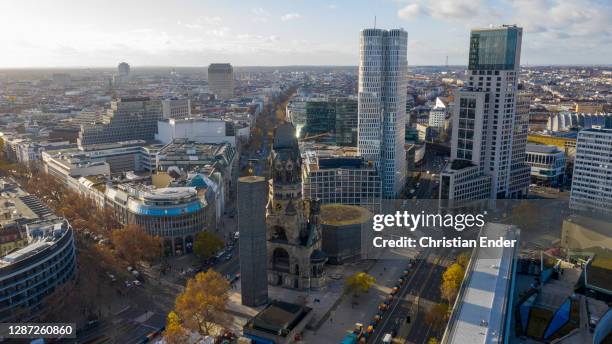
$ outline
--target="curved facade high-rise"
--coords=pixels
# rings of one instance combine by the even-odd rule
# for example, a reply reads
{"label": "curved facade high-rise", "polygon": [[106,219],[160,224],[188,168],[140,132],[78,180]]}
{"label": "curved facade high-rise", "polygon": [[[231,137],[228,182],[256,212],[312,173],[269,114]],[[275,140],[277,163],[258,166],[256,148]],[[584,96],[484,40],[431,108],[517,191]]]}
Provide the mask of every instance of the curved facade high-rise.
{"label": "curved facade high-rise", "polygon": [[380,172],[382,183],[383,196],[389,198],[395,197],[403,188],[406,172],[406,163],[404,147],[406,114],[407,60],[407,32],[402,29],[385,30],[381,29],[363,29],[360,35],[360,54],[358,96],[358,149],[360,154],[365,160],[373,163]]}

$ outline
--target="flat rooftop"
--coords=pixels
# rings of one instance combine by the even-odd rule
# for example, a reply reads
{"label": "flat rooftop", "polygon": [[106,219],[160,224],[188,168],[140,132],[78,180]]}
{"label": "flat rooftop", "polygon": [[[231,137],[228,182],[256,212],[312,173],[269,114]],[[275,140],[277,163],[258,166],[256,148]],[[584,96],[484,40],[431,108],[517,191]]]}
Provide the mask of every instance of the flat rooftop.
{"label": "flat rooftop", "polygon": [[[477,248],[468,269],[464,283],[461,288],[456,305],[447,328],[447,343],[458,344],[502,343],[506,320],[506,316],[511,316],[511,310],[507,309],[508,296],[511,285],[511,277],[515,248],[509,247],[507,248]],[[518,238],[513,226],[493,223],[488,223],[481,235],[493,239],[501,238],[513,240]]]}
{"label": "flat rooftop", "polygon": [[475,166],[471,161],[467,160],[460,159],[456,159],[452,161],[450,165],[450,169],[454,170],[458,170],[466,168]]}
{"label": "flat rooftop", "polygon": [[537,144],[527,143],[526,147],[526,151],[528,152],[541,153],[546,153],[550,154],[562,152],[558,148],[557,146],[551,145],[547,145]]}
{"label": "flat rooftop", "polygon": [[244,326],[250,329],[271,333],[277,335],[281,333],[285,335],[291,331],[306,315],[312,311],[311,308],[282,301],[274,300],[268,306],[259,313],[250,321]]}
{"label": "flat rooftop", "polygon": [[335,226],[344,226],[356,224],[361,224],[365,222],[370,218],[371,214],[368,210],[362,207],[353,205],[331,204],[321,205],[321,223],[323,224]]}

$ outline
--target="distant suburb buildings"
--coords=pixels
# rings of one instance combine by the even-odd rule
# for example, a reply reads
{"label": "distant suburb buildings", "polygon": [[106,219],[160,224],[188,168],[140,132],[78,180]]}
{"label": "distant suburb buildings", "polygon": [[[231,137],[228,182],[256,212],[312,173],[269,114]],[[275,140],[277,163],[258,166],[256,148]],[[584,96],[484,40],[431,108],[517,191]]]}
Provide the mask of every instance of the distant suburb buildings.
{"label": "distant suburb buildings", "polygon": [[382,192],[384,197],[393,198],[400,192],[404,185],[406,170],[406,165],[404,148],[406,112],[407,58],[407,32],[402,29],[385,30],[381,29],[363,29],[360,34],[360,54],[358,92],[358,147],[360,155],[368,162],[372,162],[380,172],[382,183]]}
{"label": "distant suburb buildings", "polygon": [[228,63],[214,63],[209,65],[208,70],[208,79],[209,89],[211,93],[215,94],[217,98],[222,99],[228,99],[234,97],[234,76],[233,67]]}
{"label": "distant suburb buildings", "polygon": [[529,167],[525,163],[525,149],[528,119],[527,114],[529,95],[519,96],[518,83],[518,74],[520,63],[522,28],[514,26],[503,26],[498,28],[472,30],[470,41],[468,79],[464,87],[456,91],[453,117],[451,149],[451,161],[441,174],[440,198],[450,202],[483,199],[516,198],[526,195],[529,183]]}
{"label": "distant suburb buildings", "polygon": [[609,213],[612,202],[612,129],[585,129],[579,132],[577,141],[576,154],[574,165],[572,186],[570,200],[570,207],[574,209],[592,211],[602,213]]}

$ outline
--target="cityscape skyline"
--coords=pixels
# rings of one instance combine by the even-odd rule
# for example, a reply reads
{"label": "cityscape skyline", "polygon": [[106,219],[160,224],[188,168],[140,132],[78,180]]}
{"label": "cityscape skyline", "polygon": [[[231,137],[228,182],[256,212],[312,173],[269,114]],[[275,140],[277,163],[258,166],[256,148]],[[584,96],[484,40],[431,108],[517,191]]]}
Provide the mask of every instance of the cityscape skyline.
{"label": "cityscape skyline", "polygon": [[[373,344],[612,343],[612,225],[612,67],[550,66],[521,68],[521,63],[542,48],[557,62],[585,54],[604,60],[609,41],[607,10],[612,7],[602,0],[415,0],[276,2],[163,2],[65,1],[62,7],[25,0],[10,8],[17,19],[0,17],[0,28],[8,24],[16,34],[0,36],[0,45],[9,50],[0,60],[62,62],[99,61],[115,67],[0,69],[0,314],[2,339],[29,338],[33,342],[81,343]],[[357,51],[358,65],[323,65],[328,61],[351,58]],[[362,24],[363,18],[381,15],[395,20]],[[427,38],[412,39],[405,23]],[[432,62],[408,70],[411,59]],[[179,67],[197,58],[202,67]],[[538,45],[546,35],[556,48]],[[145,67],[150,60],[173,65]],[[252,66],[243,68],[228,52]],[[516,14],[529,21],[512,25]],[[236,38],[245,25],[251,34]],[[583,47],[558,43],[579,40]],[[281,66],[292,61],[321,62]]]}
{"label": "cityscape skyline", "polygon": [[146,5],[151,14],[141,18],[130,15],[143,6],[143,2],[117,3],[92,3],[85,5],[72,1],[59,6],[53,3],[7,2],[0,3],[0,13],[8,14],[0,23],[2,31],[14,33],[0,38],[5,53],[0,59],[0,68],[95,67],[115,66],[121,60],[136,66],[205,66],[210,63],[226,61],[238,66],[328,65],[349,66],[358,65],[358,29],[373,26],[376,16],[377,28],[402,27],[408,31],[408,65],[445,65],[447,55],[449,65],[462,65],[468,55],[466,33],[473,28],[506,23],[524,27],[526,39],[523,61],[527,65],[570,65],[607,64],[605,57],[612,53],[610,25],[612,5],[600,0],[583,0],[570,3],[557,0],[527,1],[479,1],[475,2],[437,0],[433,1],[371,1],[341,2],[317,1],[313,3],[298,2],[234,3],[229,4],[181,2],[169,4]]}

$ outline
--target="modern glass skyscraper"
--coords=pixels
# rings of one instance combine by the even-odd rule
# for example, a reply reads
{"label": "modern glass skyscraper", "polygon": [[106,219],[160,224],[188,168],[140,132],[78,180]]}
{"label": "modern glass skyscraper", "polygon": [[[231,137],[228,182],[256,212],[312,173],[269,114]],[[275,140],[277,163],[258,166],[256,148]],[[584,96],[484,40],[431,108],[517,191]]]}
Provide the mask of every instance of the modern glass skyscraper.
{"label": "modern glass skyscraper", "polygon": [[510,198],[517,198],[526,194],[529,183],[529,169],[525,162],[525,105],[528,109],[528,96],[522,97],[519,102],[518,85],[522,32],[522,28],[515,26],[503,26],[498,28],[476,29],[472,31],[470,39],[468,71],[468,77],[464,88],[457,90],[455,97],[451,151],[451,162],[441,175],[440,197],[444,199],[459,200]]}
{"label": "modern glass skyscraper", "polygon": [[363,29],[360,35],[360,54],[358,96],[358,149],[360,154],[365,160],[373,163],[380,172],[382,183],[383,196],[389,198],[395,197],[401,190],[404,184],[406,169],[406,162],[404,149],[406,110],[407,64],[407,32],[402,29],[385,30],[381,29]]}

